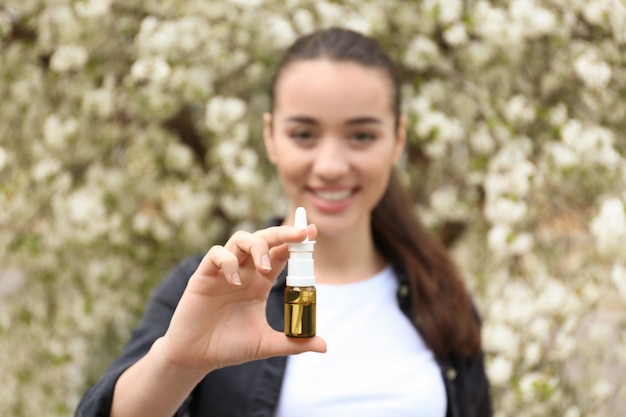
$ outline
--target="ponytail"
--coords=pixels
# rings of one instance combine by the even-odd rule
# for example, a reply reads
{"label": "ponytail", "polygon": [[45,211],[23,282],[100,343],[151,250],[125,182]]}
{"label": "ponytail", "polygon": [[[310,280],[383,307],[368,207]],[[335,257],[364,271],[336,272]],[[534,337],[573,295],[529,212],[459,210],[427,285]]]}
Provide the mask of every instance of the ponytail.
{"label": "ponytail", "polygon": [[414,324],[437,357],[442,358],[452,354],[467,357],[477,353],[480,349],[480,339],[479,326],[472,308],[471,302],[461,276],[453,260],[445,247],[421,223],[412,210],[411,202],[394,172],[391,176],[386,192],[372,214],[372,230],[377,247],[387,259],[398,265],[409,280],[412,304],[411,317]]}

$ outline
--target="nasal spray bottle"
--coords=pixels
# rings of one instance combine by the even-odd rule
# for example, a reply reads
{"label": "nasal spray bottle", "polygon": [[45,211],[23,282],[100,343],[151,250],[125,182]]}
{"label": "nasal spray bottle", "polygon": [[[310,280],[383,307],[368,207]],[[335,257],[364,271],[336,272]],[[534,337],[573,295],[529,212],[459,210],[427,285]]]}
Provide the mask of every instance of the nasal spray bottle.
{"label": "nasal spray bottle", "polygon": [[[290,255],[288,262],[288,274],[286,280],[284,312],[285,334],[290,337],[305,338],[316,336],[316,295],[314,271],[313,250],[315,242],[309,241],[308,237],[300,243],[292,243],[288,244]],[[306,210],[302,207],[298,207],[295,212],[295,218],[294,227],[299,228],[308,228]]]}

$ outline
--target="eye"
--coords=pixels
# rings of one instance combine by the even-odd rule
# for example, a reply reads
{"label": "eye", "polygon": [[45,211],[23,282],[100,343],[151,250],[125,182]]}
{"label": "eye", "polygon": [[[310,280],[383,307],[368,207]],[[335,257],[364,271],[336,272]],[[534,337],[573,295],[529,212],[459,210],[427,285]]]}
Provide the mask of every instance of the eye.
{"label": "eye", "polygon": [[354,132],[351,136],[351,140],[355,141],[356,142],[363,143],[373,141],[376,137],[375,135],[369,132],[361,131],[357,131],[359,132]]}
{"label": "eye", "polygon": [[314,133],[308,130],[296,130],[292,132],[288,135],[293,139],[300,140],[309,140],[314,138]]}

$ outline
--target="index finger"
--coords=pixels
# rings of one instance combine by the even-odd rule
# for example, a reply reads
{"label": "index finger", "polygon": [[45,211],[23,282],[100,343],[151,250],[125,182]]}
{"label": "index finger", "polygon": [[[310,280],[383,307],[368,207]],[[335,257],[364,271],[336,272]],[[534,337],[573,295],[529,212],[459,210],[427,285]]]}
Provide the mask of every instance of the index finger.
{"label": "index finger", "polygon": [[275,256],[276,248],[280,253],[286,252],[288,243],[292,243],[301,242],[307,238],[307,235],[316,236],[316,231],[315,226],[310,227],[310,234],[308,229],[296,228],[289,226],[276,226],[260,230],[254,233],[249,233],[240,231],[235,233],[224,246],[227,250],[235,256],[240,264],[242,263],[250,256],[257,269],[262,273],[266,273],[272,270],[273,266],[273,260]]}
{"label": "index finger", "polygon": [[275,226],[257,231],[254,234],[266,241],[270,249],[285,243],[298,243],[303,241],[308,235],[309,240],[314,240],[317,235],[317,230],[314,224],[309,224],[306,229],[298,228],[291,226]]}

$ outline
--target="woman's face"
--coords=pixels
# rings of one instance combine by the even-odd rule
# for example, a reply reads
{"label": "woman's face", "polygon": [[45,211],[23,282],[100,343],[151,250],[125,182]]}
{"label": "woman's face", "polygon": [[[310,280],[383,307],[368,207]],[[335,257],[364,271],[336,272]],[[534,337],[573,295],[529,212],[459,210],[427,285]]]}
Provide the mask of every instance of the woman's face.
{"label": "woman's face", "polygon": [[[276,85],[273,115],[265,114],[264,138],[269,159],[275,165],[290,205],[289,215],[292,216],[296,206],[306,207],[309,222],[316,224],[320,235],[336,235],[354,228],[370,228],[370,215],[386,189],[393,166],[401,155],[405,140],[404,120],[396,131],[392,100],[391,82],[382,70],[370,68],[351,62],[334,62],[322,59],[293,62],[283,69]],[[287,218],[287,224],[294,219]]]}

